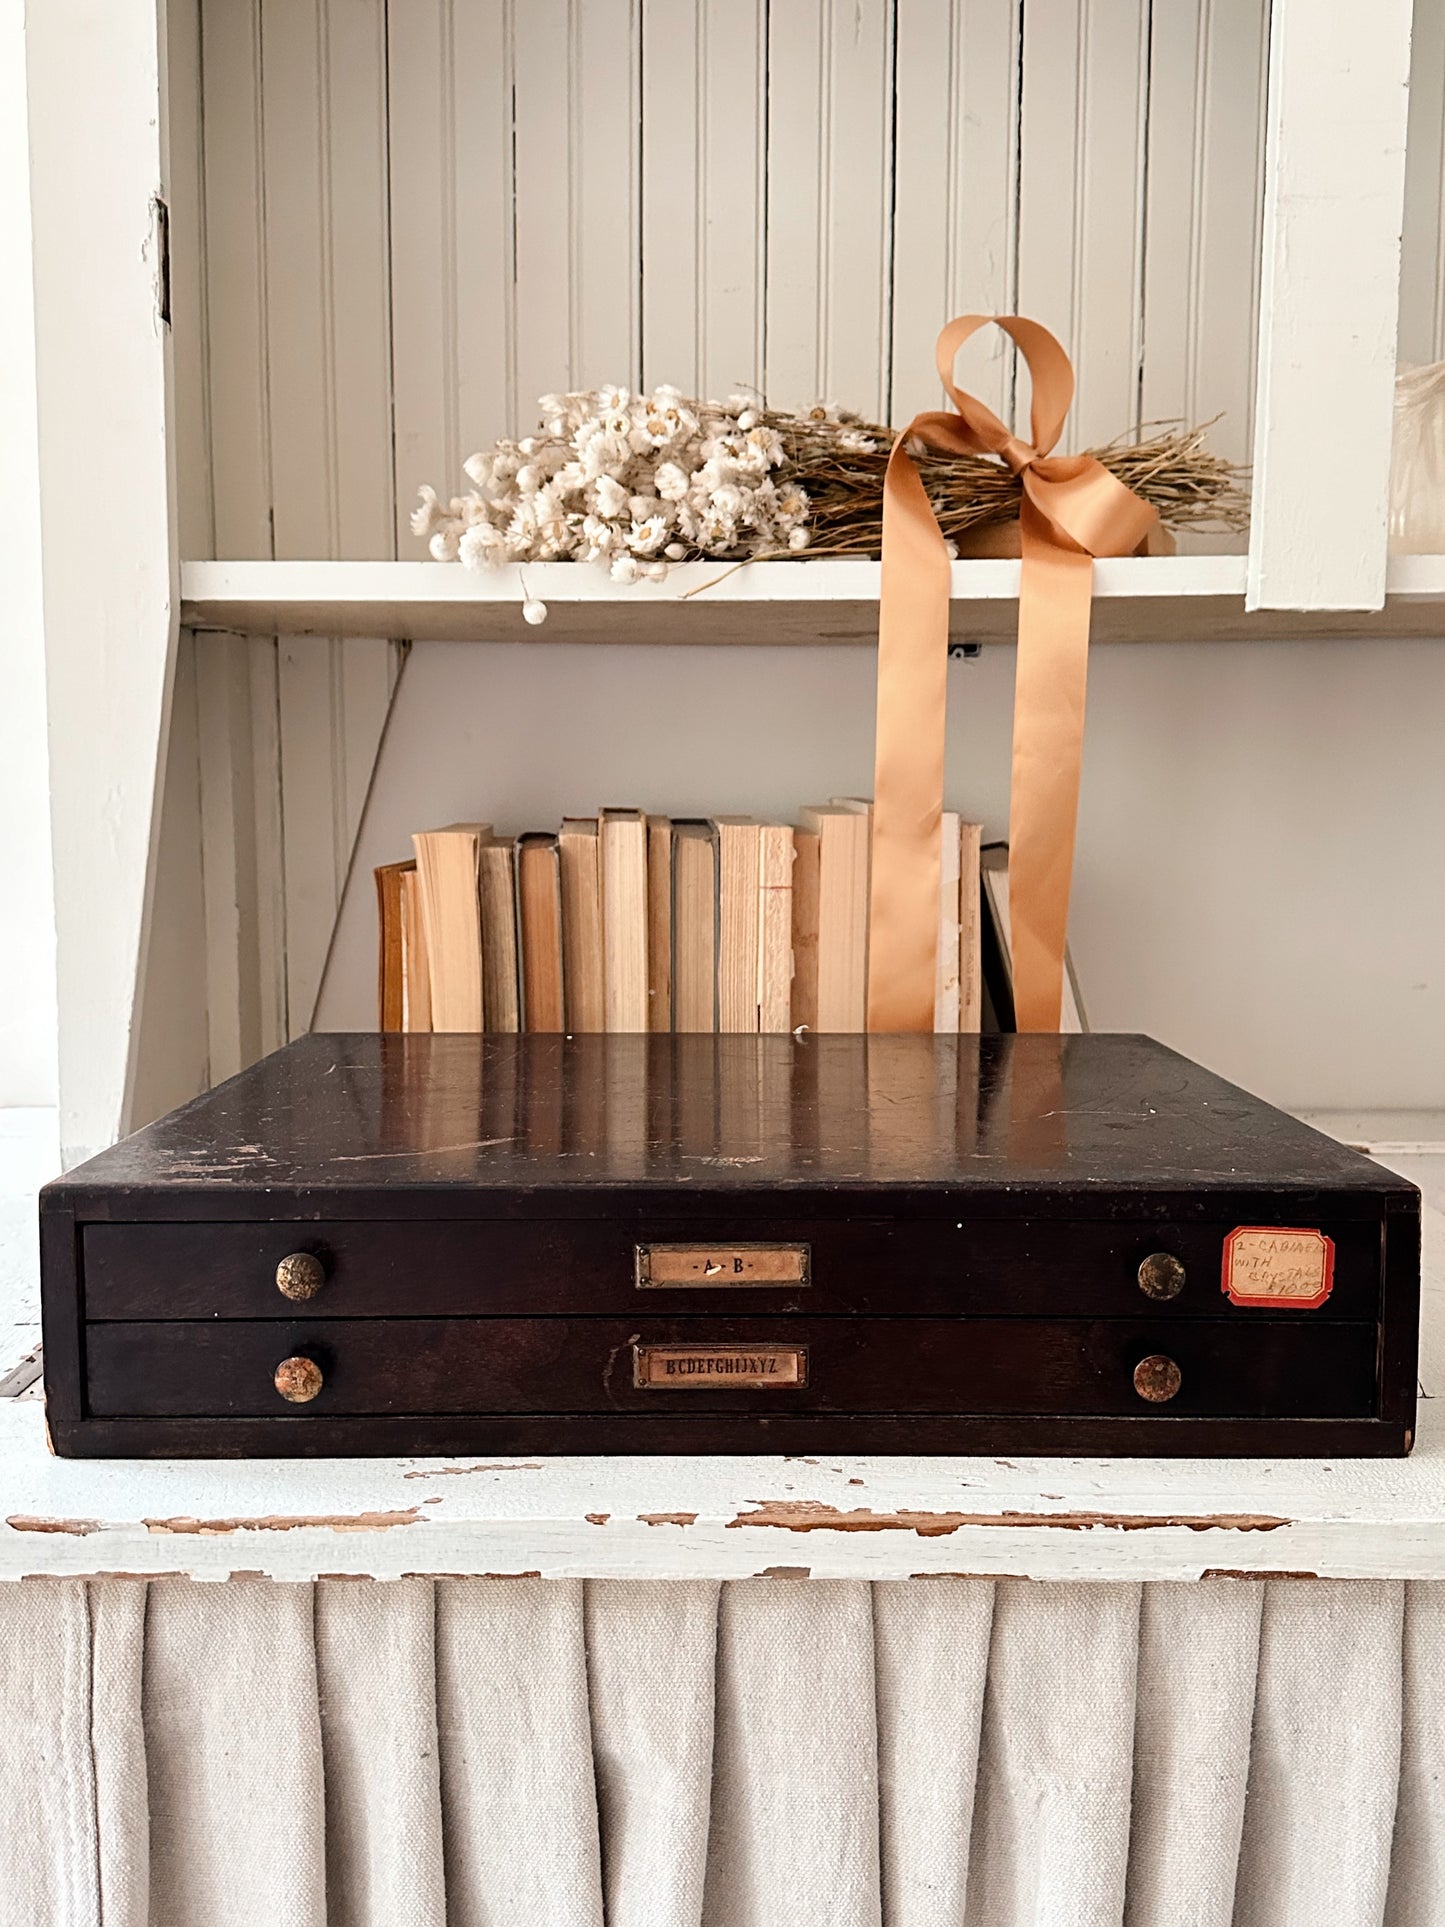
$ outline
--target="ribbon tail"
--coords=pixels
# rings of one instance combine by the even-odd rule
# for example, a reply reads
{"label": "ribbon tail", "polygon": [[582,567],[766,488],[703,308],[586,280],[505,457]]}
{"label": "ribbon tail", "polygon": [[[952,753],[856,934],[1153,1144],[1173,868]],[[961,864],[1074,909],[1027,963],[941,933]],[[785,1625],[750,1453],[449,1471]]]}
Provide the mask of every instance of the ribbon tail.
{"label": "ribbon tail", "polygon": [[1092,584],[1092,557],[1054,542],[1047,521],[1026,494],[1021,515],[1022,555],[1011,783],[1009,885],[1011,950],[1016,1027],[1019,1031],[1057,1031],[1061,1017],[1064,962],[1082,756]]}
{"label": "ribbon tail", "polygon": [[948,610],[951,583],[948,552],[921,480],[900,436],[889,461],[884,488],[867,983],[867,1027],[870,1032],[933,1031],[936,958],[940,887],[940,827],[944,772]]}

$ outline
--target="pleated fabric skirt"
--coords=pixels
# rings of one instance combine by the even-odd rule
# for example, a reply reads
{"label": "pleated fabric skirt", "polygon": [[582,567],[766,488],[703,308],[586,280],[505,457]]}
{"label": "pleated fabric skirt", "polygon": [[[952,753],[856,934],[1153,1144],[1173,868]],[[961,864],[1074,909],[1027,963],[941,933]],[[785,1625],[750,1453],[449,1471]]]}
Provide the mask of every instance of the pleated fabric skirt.
{"label": "pleated fabric skirt", "polygon": [[731,1583],[497,1580],[262,1582],[32,1580],[0,1586],[0,1922],[5,1927],[958,1927],[1417,1927],[1445,1922],[1445,1586],[1368,1581],[1098,1585],[930,1579],[876,1584],[774,1578]]}

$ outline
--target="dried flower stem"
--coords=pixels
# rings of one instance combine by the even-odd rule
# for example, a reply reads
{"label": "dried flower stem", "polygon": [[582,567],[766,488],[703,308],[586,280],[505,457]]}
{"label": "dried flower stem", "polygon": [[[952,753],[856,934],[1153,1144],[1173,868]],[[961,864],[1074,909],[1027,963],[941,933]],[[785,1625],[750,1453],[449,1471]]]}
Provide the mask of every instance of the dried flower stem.
{"label": "dried flower stem", "polygon": [[[807,491],[811,504],[809,555],[876,557],[881,549],[883,479],[892,442],[889,430],[868,426],[860,431],[879,444],[876,452],[841,446],[832,424],[814,424],[768,411],[765,418],[784,440],[792,470]],[[1154,424],[1158,432],[1138,442],[1121,438],[1088,452],[1157,510],[1165,526],[1238,530],[1248,527],[1249,505],[1243,482],[1246,471],[1211,452],[1205,445],[1208,422],[1192,429]],[[957,539],[972,530],[1016,519],[1021,497],[1020,481],[1003,463],[983,456],[948,456],[923,448],[913,455],[945,539]]]}

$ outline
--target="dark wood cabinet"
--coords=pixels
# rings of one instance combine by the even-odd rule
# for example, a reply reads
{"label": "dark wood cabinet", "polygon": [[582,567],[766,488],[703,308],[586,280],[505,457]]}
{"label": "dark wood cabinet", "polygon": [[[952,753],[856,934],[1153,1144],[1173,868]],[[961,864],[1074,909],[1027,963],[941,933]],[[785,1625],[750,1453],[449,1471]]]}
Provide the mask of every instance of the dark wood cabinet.
{"label": "dark wood cabinet", "polygon": [[56,1450],[78,1454],[835,1451],[1389,1454],[1408,1450],[1414,1419],[1419,1200],[1413,1187],[1148,1040],[1134,1037],[308,1037],[49,1186],[41,1199],[47,1400]]}

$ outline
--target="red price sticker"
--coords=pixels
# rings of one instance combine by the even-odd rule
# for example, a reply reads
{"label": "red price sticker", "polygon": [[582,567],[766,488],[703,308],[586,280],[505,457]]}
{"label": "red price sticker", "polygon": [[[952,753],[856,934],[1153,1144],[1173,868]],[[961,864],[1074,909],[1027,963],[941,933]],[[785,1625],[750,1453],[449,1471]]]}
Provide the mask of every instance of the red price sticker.
{"label": "red price sticker", "polygon": [[1310,1309],[1324,1304],[1333,1287],[1334,1241],[1317,1229],[1247,1226],[1234,1229],[1224,1241],[1222,1290],[1234,1305]]}

